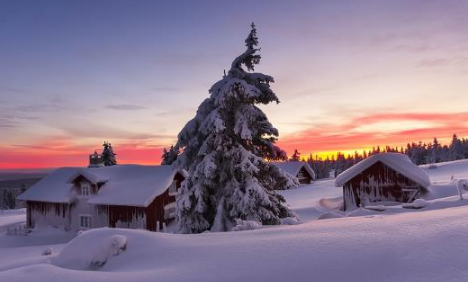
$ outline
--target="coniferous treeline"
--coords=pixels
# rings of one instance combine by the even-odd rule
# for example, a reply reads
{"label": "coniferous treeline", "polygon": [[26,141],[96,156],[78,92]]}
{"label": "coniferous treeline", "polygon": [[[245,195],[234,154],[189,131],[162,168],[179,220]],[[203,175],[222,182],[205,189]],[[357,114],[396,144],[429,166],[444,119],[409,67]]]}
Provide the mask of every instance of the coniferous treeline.
{"label": "coniferous treeline", "polygon": [[[371,150],[360,153],[356,152],[352,155],[348,155],[338,152],[336,157],[334,156],[325,158],[321,158],[316,155],[311,154],[306,158],[302,158],[303,161],[307,161],[316,173],[317,179],[334,177],[355,164],[372,155],[384,152],[396,152],[406,154],[417,165],[443,162],[464,159],[468,159],[468,138],[459,139],[455,133],[449,145],[441,145],[435,137],[432,142],[426,143],[421,142],[415,143],[408,143],[406,147],[394,147],[386,146],[382,148],[380,146],[376,147]],[[290,161],[296,160],[300,154],[296,149]]]}

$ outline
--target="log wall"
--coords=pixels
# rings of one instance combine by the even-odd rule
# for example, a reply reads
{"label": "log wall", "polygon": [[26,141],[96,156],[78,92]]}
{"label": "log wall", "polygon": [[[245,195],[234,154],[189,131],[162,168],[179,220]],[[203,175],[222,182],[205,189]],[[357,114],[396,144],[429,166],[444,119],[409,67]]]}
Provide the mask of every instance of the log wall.
{"label": "log wall", "polygon": [[[386,201],[403,202],[401,203],[411,202],[419,195],[424,188],[411,179],[397,172],[379,161],[346,183],[343,187],[344,210],[348,210],[359,206]],[[415,193],[412,191],[418,191]]]}

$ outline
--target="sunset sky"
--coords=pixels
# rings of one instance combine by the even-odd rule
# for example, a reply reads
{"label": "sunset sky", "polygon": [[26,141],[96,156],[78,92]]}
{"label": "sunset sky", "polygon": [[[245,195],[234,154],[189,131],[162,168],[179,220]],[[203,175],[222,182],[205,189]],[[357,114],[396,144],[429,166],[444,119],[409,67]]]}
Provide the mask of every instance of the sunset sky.
{"label": "sunset sky", "polygon": [[193,117],[198,106],[208,95],[208,88],[219,79],[235,57],[244,51],[244,41],[253,20],[257,25],[262,57],[262,61],[256,70],[273,76],[276,82],[272,86],[282,103],[261,106],[280,133],[279,145],[290,154],[296,147],[302,154],[360,150],[379,145],[401,146],[411,141],[428,141],[437,136],[444,144],[454,132],[461,137],[468,137],[468,1],[436,0],[298,1],[21,1],[0,1],[0,169],[38,168],[87,165],[88,154],[101,148],[102,141],[112,142],[120,163],[158,164],[162,149],[175,142],[177,134],[186,122]]}

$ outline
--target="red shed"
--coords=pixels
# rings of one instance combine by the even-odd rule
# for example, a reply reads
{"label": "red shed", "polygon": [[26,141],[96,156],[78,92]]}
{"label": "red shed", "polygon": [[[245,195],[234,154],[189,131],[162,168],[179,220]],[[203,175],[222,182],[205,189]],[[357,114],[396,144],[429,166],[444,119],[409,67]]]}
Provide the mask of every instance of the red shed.
{"label": "red shed", "polygon": [[380,202],[397,202],[406,203],[411,202],[426,192],[431,183],[429,177],[424,170],[412,163],[408,156],[398,153],[382,153],[370,157],[360,162],[342,173],[335,179],[335,187],[343,187],[344,210],[348,210],[357,207]]}

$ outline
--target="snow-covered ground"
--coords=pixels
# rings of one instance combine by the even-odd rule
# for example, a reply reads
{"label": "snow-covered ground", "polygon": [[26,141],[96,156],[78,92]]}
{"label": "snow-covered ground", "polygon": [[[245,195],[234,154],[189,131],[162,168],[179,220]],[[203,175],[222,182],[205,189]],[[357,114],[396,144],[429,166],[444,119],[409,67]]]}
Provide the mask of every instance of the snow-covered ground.
{"label": "snow-covered ground", "polygon": [[[341,203],[342,189],[334,187],[334,180],[318,181],[312,184],[281,192],[302,220],[303,224],[268,227],[253,230],[223,233],[207,233],[195,235],[182,235],[142,231],[104,228],[84,232],[67,244],[69,234],[56,230],[37,230],[26,236],[0,235],[0,281],[203,281],[372,281],[468,281],[468,267],[466,251],[468,247],[468,200],[460,201],[455,184],[457,179],[468,178],[468,160],[440,164],[434,169],[425,168],[435,185],[431,186],[432,196],[412,206],[374,206],[344,214],[338,210]],[[0,226],[8,220],[4,213],[0,218]]]}
{"label": "snow-covered ground", "polygon": [[10,226],[18,224],[25,223],[26,217],[26,209],[19,209],[15,210],[0,210],[0,233],[6,230],[7,227]]}

